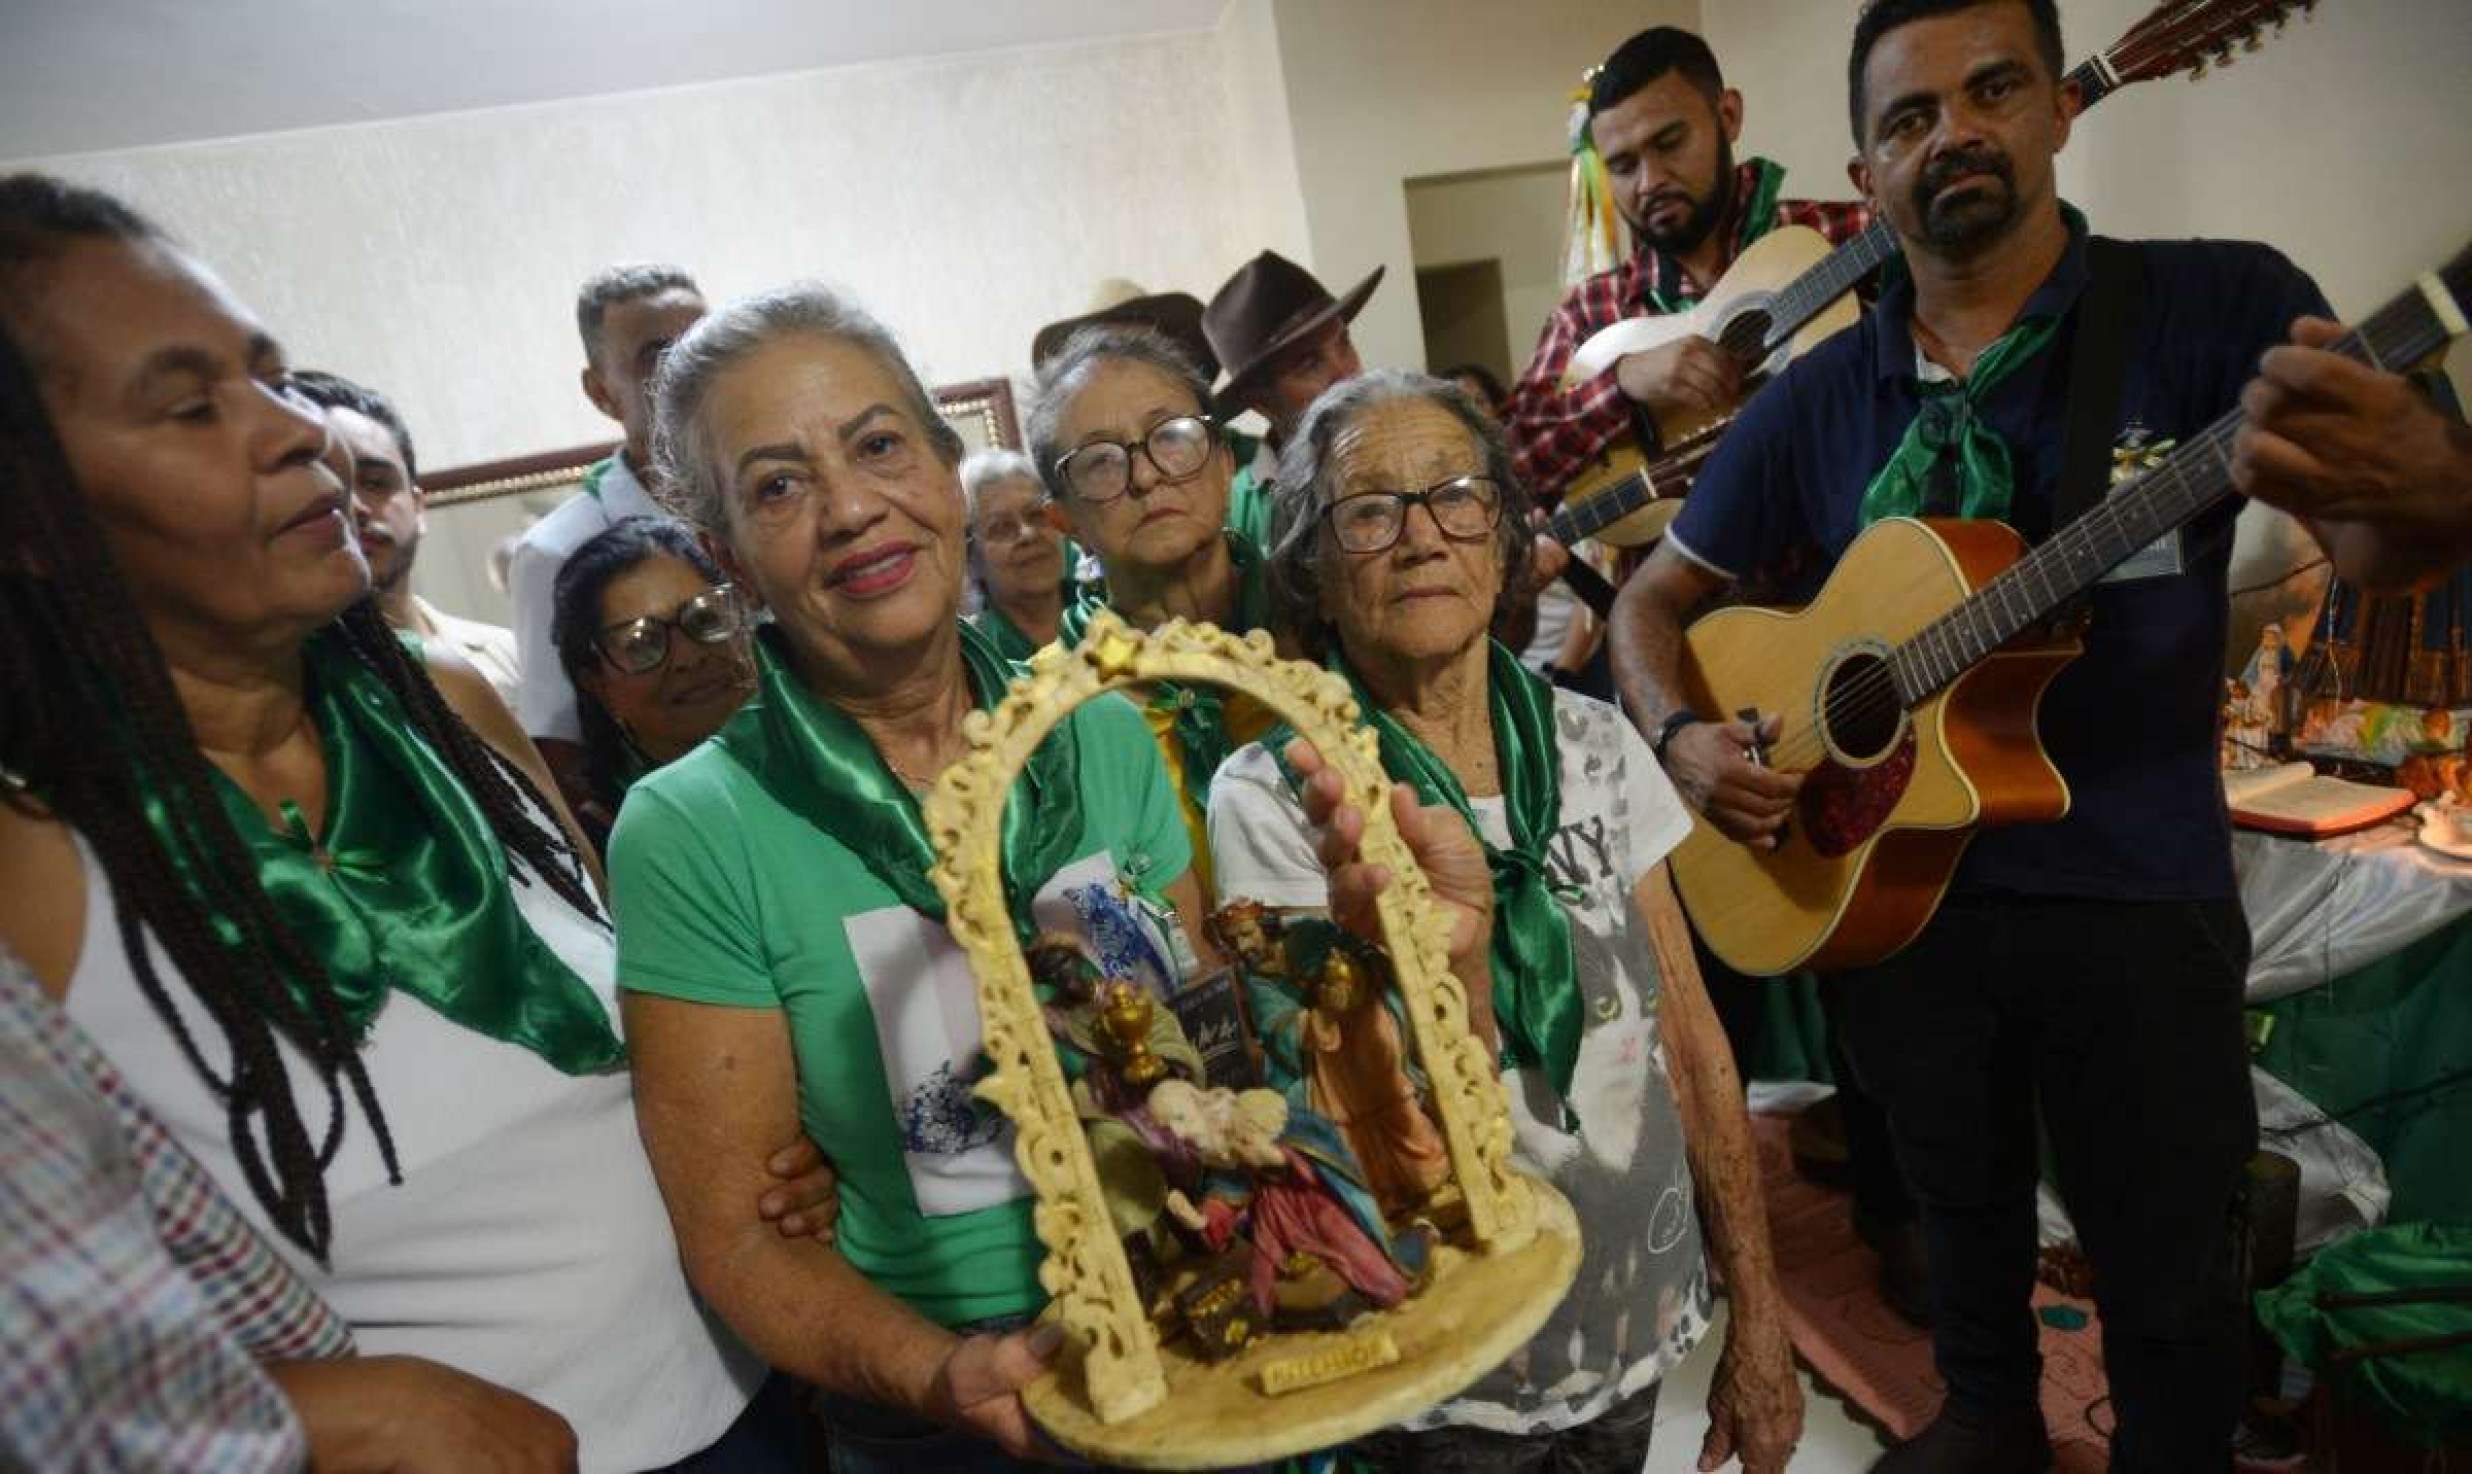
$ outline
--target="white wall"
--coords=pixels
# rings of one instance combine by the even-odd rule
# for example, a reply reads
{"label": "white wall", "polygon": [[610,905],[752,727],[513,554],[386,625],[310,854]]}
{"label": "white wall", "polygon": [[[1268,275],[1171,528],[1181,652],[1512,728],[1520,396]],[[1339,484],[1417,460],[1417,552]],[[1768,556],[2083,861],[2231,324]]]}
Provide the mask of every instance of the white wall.
{"label": "white wall", "polygon": [[[1660,23],[1696,25],[1698,0],[1647,0],[1616,6],[1596,0],[1348,0],[1277,0],[1278,36],[1312,248],[1310,265],[1333,291],[1343,290],[1379,264],[1389,269],[1353,334],[1368,365],[1416,366],[1424,361],[1403,181],[1426,176],[1562,161],[1566,156],[1566,99],[1584,71],[1637,29]],[[1537,325],[1511,322],[1511,337],[1532,342]]]}
{"label": "white wall", "polygon": [[[1501,265],[1503,305],[1512,375],[1525,368],[1546,320],[1565,293],[1560,277],[1568,184],[1567,165],[1551,163],[1523,168],[1409,181],[1405,193],[1414,263],[1419,269],[1493,259]],[[1436,355],[1429,353],[1426,367],[1441,367]]]}
{"label": "white wall", "polygon": [[[1218,30],[1219,55],[1227,101],[1228,146],[1242,163],[1231,186],[1241,228],[1249,244],[1236,252],[1240,263],[1264,248],[1299,262],[1311,262],[1312,250],[1299,174],[1299,144],[1289,106],[1287,78],[1281,56],[1275,0],[1230,0]],[[1207,302],[1224,276],[1180,285]]]}
{"label": "white wall", "polygon": [[1218,36],[1199,33],[800,73],[688,88],[27,163],[121,190],[194,244],[286,340],[297,362],[334,368],[397,397],[430,464],[440,466],[584,442],[610,432],[578,391],[573,290],[594,267],[626,257],[678,260],[722,298],[812,274],[850,287],[901,335],[928,379],[955,381],[1023,368],[1036,327],[1079,309],[1108,275],[1206,292],[1254,250],[1255,215],[1278,190],[1277,176],[1258,186],[1232,123]]}

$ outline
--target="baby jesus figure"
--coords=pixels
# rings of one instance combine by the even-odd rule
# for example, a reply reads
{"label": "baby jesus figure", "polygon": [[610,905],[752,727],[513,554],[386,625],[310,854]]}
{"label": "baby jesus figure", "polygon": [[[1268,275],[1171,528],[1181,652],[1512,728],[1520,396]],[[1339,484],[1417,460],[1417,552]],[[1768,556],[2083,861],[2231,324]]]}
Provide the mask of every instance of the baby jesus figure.
{"label": "baby jesus figure", "polygon": [[1242,1233],[1254,1248],[1248,1279],[1257,1310],[1265,1319],[1274,1314],[1278,1277],[1302,1256],[1319,1261],[1376,1308],[1390,1308],[1408,1296],[1412,1281],[1394,1255],[1384,1223],[1335,1130],[1309,1112],[1293,1112],[1277,1092],[1204,1089],[1171,1079],[1153,1088],[1148,1104],[1154,1120],[1192,1149],[1207,1172],[1199,1206],[1179,1189],[1167,1194],[1167,1212],[1215,1252]]}

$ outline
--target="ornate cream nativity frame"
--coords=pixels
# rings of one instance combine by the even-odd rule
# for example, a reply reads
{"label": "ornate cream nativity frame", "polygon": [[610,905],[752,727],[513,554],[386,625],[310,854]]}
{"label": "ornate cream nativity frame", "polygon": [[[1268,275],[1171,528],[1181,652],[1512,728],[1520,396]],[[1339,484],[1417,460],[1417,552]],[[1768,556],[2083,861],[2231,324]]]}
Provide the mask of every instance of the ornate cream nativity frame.
{"label": "ornate cream nativity frame", "polygon": [[[1389,809],[1387,779],[1346,682],[1317,666],[1278,659],[1267,634],[1237,638],[1211,625],[1175,621],[1146,634],[1103,614],[1077,650],[1043,657],[994,710],[968,719],[973,755],[947,770],[923,809],[939,856],[933,878],[948,904],[950,927],[974,966],[992,1072],[977,1090],[1016,1124],[1018,1161],[1037,1193],[1036,1230],[1048,1253],[1040,1277],[1067,1335],[1061,1368],[1024,1393],[1041,1425],[1079,1453],[1111,1463],[1150,1468],[1226,1467],[1329,1446],[1398,1421],[1455,1393],[1524,1344],[1567,1290],[1580,1258],[1576,1221],[1558,1192],[1510,1167],[1512,1133],[1501,1083],[1483,1043],[1469,1032],[1466,994],[1447,962],[1442,921]],[[1085,1133],[1047,1031],[1003,893],[999,863],[1000,820],[1011,785],[1036,745],[1077,706],[1105,692],[1158,679],[1214,684],[1252,694],[1323,752],[1366,817],[1362,854],[1398,878],[1378,901],[1379,918],[1467,1216],[1461,1247],[1442,1247],[1433,1281],[1409,1301],[1347,1331],[1280,1334],[1230,1360],[1209,1365],[1158,1338],[1111,1223]]]}

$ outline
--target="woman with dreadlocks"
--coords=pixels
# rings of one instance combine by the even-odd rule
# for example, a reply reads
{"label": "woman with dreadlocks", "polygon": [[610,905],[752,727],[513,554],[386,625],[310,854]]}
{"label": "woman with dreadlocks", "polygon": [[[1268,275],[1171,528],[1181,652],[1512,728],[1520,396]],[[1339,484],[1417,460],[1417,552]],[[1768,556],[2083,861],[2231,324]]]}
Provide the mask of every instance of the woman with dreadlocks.
{"label": "woman with dreadlocks", "polygon": [[420,665],[379,619],[341,489],[319,463],[323,421],[290,391],[281,348],[211,273],[114,199],[39,176],[0,177],[0,778],[0,942],[17,952],[217,1184],[294,1255],[354,1330],[364,1359],[272,1368],[307,1424],[317,1462],[423,1467],[564,1467],[595,1469],[650,1469],[746,1440],[758,1370],[694,1305],[638,1137],[612,1009],[613,952],[594,882],[538,756],[474,670],[440,658]]}

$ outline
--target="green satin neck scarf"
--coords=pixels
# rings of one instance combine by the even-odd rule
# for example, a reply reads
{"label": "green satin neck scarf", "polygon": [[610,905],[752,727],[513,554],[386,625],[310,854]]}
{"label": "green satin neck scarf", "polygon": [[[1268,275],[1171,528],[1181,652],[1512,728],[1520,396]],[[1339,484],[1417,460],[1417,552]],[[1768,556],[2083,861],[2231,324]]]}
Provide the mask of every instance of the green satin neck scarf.
{"label": "green satin neck scarf", "polygon": [[[217,771],[214,780],[226,813],[256,862],[258,879],[286,928],[324,968],[345,1018],[364,1039],[392,989],[409,994],[465,1028],[528,1049],[565,1074],[597,1073],[621,1067],[625,1057],[606,1004],[532,929],[515,904],[506,851],[481,808],[443,757],[412,730],[409,715],[380,678],[330,639],[310,641],[308,708],[326,759],[328,803],[323,835],[312,835],[297,804],[283,803],[284,825],[277,829],[243,788]],[[148,819],[161,835],[173,821],[158,793],[147,792]],[[238,928],[218,915],[213,923],[227,946],[242,945]]]}
{"label": "green satin neck scarf", "polygon": [[[1953,516],[1969,519],[2007,520],[2014,498],[2015,472],[2011,449],[2003,437],[1981,420],[1981,403],[2022,367],[2047,351],[2061,327],[2061,314],[2046,312],[2023,316],[1978,356],[1965,379],[1919,383],[1921,402],[1916,415],[1885,464],[1865,488],[1859,519],[1864,528],[1886,517]],[[2060,210],[2076,242],[2082,243],[2088,230],[2083,214],[2064,202]],[[1901,256],[1887,270],[1903,270]]]}
{"label": "green satin neck scarf", "polygon": [[1861,523],[1866,527],[1884,518],[1934,515],[2006,520],[2014,497],[2014,467],[2010,446],[1981,418],[1980,403],[2019,369],[2048,349],[2060,326],[2057,317],[2038,315],[2021,319],[1981,353],[1965,381],[1922,382],[1919,409],[1887,462],[1867,486],[1861,504]]}
{"label": "green satin neck scarf", "polygon": [[[929,875],[936,858],[918,801],[884,761],[862,728],[835,706],[811,692],[791,667],[777,629],[767,627],[757,638],[759,693],[717,738],[768,790],[850,851],[912,910],[941,922],[947,909]],[[1070,730],[1057,730],[1036,748],[1007,801],[1002,822],[1001,867],[1016,926],[1030,934],[1030,901],[1044,884],[1075,857],[1082,835],[1077,746]],[[966,621],[958,621],[962,655],[974,703],[982,711],[998,705],[1016,672],[986,636]]]}
{"label": "green satin neck scarf", "polygon": [[[1224,692],[1213,686],[1160,681],[1150,683],[1149,710],[1169,716],[1183,759],[1184,783],[1195,792],[1206,791],[1208,783],[1233,750],[1226,726]],[[1231,634],[1244,635],[1269,624],[1265,560],[1249,536],[1232,529],[1224,534],[1238,578],[1238,602],[1234,624],[1225,626]],[[1058,638],[1067,648],[1078,646],[1096,614],[1107,607],[1103,597],[1088,599],[1065,611]]]}
{"label": "green satin neck scarf", "polygon": [[[1492,1001],[1507,1063],[1542,1070],[1558,1098],[1567,1100],[1585,1020],[1568,915],[1548,869],[1546,850],[1561,821],[1560,768],[1551,686],[1532,674],[1499,642],[1489,642],[1488,699],[1511,842],[1506,849],[1485,840],[1461,781],[1424,743],[1380,706],[1335,652],[1328,665],[1350,681],[1366,723],[1376,731],[1383,766],[1394,780],[1409,783],[1425,804],[1446,804],[1465,819],[1483,844],[1492,875],[1496,905],[1491,942]],[[1283,750],[1296,734],[1283,723],[1262,739],[1290,780]]]}

